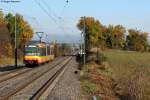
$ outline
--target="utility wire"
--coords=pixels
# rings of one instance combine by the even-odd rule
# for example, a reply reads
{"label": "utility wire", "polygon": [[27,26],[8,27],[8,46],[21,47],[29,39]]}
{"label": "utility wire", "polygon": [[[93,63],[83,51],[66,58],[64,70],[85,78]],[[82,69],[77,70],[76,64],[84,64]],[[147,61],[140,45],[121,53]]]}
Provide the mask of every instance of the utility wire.
{"label": "utility wire", "polygon": [[49,9],[51,13],[53,13],[54,16],[59,19],[59,17],[54,11],[53,12],[51,8],[45,0],[42,0],[43,4]]}
{"label": "utility wire", "polygon": [[38,5],[48,16],[49,18],[50,16],[50,20],[51,18],[53,22],[58,25],[57,21],[53,18],[49,12],[40,4],[41,3],[36,0],[34,0],[37,5],[38,3]]}
{"label": "utility wire", "polygon": [[[59,22],[61,22],[65,23],[65,22],[62,18],[62,17],[57,15],[51,8],[48,4],[49,3],[45,2],[45,0],[42,0],[43,4],[50,10],[50,13],[53,13],[54,18],[57,18]],[[61,25],[59,26],[63,26],[65,25]],[[57,21],[57,20],[56,19],[56,21]]]}
{"label": "utility wire", "polygon": [[[64,32],[65,31],[66,32],[64,28],[65,25],[62,23],[65,23],[65,19],[64,21],[61,16],[56,15],[56,13],[54,13],[54,10],[53,12],[51,8],[46,1],[45,3],[45,0],[42,0],[43,4],[50,10],[51,10],[51,14],[52,12],[55,18],[56,17],[58,19],[61,24],[62,25],[60,25]],[[69,1],[68,0],[66,1],[67,5],[66,3],[63,9],[64,11],[64,9],[68,4]],[[72,29],[71,29],[68,27],[65,28],[69,29],[72,33]]]}
{"label": "utility wire", "polygon": [[63,31],[65,32],[64,28],[57,23],[57,19],[56,21],[54,17],[53,19],[53,16],[40,4],[41,3],[36,0],[34,0],[36,4],[38,4],[39,7],[47,14],[50,19],[52,19],[52,20],[58,27],[59,28]]}
{"label": "utility wire", "polygon": [[[48,12],[48,10],[45,9],[41,4],[40,2],[38,2],[38,0],[34,0],[36,4],[38,4],[38,5],[48,15],[49,18],[52,19],[52,20],[63,32],[67,33],[67,31],[65,30],[65,28],[61,26],[64,26],[64,25],[59,25],[56,19],[55,19],[55,17],[62,22],[61,20],[62,20],[62,17],[60,17],[60,16],[56,15],[56,13],[53,12],[54,17],[50,14],[50,12]],[[49,5],[44,0],[42,0],[43,4],[50,10],[51,10],[51,13],[52,13],[52,10],[51,7],[49,7]],[[63,12],[68,3],[67,4],[65,4],[64,8],[63,8]],[[68,34],[65,34],[70,37]],[[70,31],[73,32],[73,30]],[[62,13],[64,13],[62,12]],[[64,20],[63,20],[64,21]],[[65,23],[65,22],[64,22]],[[70,28],[69,28],[70,29]]]}
{"label": "utility wire", "polygon": [[63,7],[62,12],[61,10],[60,16],[64,13],[65,9],[67,6],[69,2],[68,0],[67,0],[64,6]]}

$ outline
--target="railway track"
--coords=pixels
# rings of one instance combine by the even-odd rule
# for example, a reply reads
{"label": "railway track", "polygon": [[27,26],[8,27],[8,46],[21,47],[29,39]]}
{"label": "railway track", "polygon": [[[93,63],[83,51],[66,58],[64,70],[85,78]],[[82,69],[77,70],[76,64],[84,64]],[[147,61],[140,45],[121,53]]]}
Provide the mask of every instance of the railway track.
{"label": "railway track", "polygon": [[2,77],[11,73],[13,73],[24,69],[26,68],[21,68],[23,69],[18,69],[6,72],[0,73],[0,77]]}
{"label": "railway track", "polygon": [[[18,69],[8,72],[1,74],[0,75],[0,83],[1,83],[8,80],[21,75],[26,73],[32,70],[34,70],[31,68],[24,68],[22,69]],[[38,68],[37,66],[36,68],[33,69],[35,69]]]}
{"label": "railway track", "polygon": [[21,70],[18,70],[11,72],[8,73],[3,75],[0,75],[0,83],[1,83],[15,77],[23,74],[29,72],[27,71],[33,70],[31,68],[27,68],[26,70],[25,68]]}
{"label": "railway track", "polygon": [[[43,91],[45,91],[45,89],[50,85],[50,81],[51,83],[53,79],[54,80],[61,71],[70,60],[72,58],[66,58],[62,59],[58,59],[60,60],[54,63],[53,64],[50,68],[46,69],[43,70],[45,71],[42,71],[40,70],[35,73],[33,73],[31,78],[25,78],[23,77],[24,79],[25,80],[21,82],[21,80],[19,82],[15,83],[14,84],[16,85],[14,89],[11,89],[11,86],[10,89],[12,90],[8,90],[4,88],[1,90],[0,91],[0,99],[5,100],[6,100],[14,96],[18,93],[23,90],[37,80],[43,76],[48,73],[52,73],[53,72],[49,72],[54,69],[55,69],[55,70],[52,76],[47,80],[46,81],[43,86],[42,85],[40,89],[38,86],[38,91],[37,89],[35,93],[32,93],[32,97],[31,95],[30,99],[38,100],[36,99],[39,98]],[[26,74],[25,70],[24,73],[20,75],[18,74],[20,76],[15,75],[11,78],[8,79],[7,77],[8,80],[13,80],[14,78],[14,81],[16,77],[22,77],[24,75],[24,76],[27,75],[28,71]],[[4,82],[3,80],[0,84],[3,83],[3,84],[7,83],[5,84],[9,83],[9,81],[7,82],[6,78]],[[41,67],[37,67],[40,69],[41,68],[45,68],[45,66]],[[7,91],[5,93],[1,92],[3,91]],[[10,86],[6,86],[7,88]],[[30,73],[32,71],[31,69]],[[0,87],[1,89],[1,84]],[[18,78],[20,79],[22,78]]]}
{"label": "railway track", "polygon": [[41,95],[44,94],[47,89],[53,82],[61,73],[64,69],[71,59],[70,59],[63,65],[62,66],[62,67],[57,70],[58,71],[54,73],[48,80],[47,82],[46,80],[46,82],[42,87],[38,89],[38,91],[34,93],[34,95],[29,99],[32,100],[38,100],[41,96],[42,99],[46,99],[44,98],[42,98]]}

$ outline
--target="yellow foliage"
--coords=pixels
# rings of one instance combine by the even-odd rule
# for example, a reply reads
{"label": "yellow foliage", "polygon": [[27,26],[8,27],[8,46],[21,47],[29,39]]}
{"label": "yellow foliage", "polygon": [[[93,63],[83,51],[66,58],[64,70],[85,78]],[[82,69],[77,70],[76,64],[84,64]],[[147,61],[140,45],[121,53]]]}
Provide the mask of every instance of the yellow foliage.
{"label": "yellow foliage", "polygon": [[13,52],[11,43],[5,43],[5,48],[4,46],[6,53],[6,54],[8,57],[12,57],[13,56]]}

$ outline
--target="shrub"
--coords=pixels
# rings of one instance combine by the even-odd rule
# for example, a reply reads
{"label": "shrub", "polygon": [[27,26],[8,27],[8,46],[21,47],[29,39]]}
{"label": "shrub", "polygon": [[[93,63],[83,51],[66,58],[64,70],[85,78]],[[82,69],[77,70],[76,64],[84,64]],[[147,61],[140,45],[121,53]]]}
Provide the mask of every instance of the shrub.
{"label": "shrub", "polygon": [[92,95],[93,94],[97,91],[97,88],[95,84],[89,81],[84,81],[84,86],[83,87],[84,89],[87,93]]}
{"label": "shrub", "polygon": [[98,50],[97,57],[97,63],[101,65],[102,63],[103,62],[107,60],[104,54],[99,51]]}

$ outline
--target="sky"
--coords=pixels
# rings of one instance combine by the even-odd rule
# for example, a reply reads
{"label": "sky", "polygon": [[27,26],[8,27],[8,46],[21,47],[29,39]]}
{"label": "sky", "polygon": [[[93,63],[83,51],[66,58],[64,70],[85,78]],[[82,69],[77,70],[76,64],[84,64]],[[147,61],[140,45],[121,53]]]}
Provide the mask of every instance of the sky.
{"label": "sky", "polygon": [[[56,41],[63,42],[79,42],[81,39],[80,33],[81,33],[77,28],[76,26],[81,16],[89,16],[94,17],[94,18],[99,20],[103,25],[108,25],[110,24],[115,25],[120,24],[127,28],[127,29],[132,28],[136,29],[150,33],[150,0],[71,0],[67,3],[66,4],[66,0],[21,0],[21,2],[19,3],[6,3],[0,2],[0,8],[2,8],[4,12],[5,13],[12,12],[15,14],[16,12],[19,13],[24,16],[25,20],[27,20],[34,30],[34,32],[44,32],[49,35],[46,37],[51,41],[58,40]],[[37,36],[35,34],[34,39],[37,39]]]}

